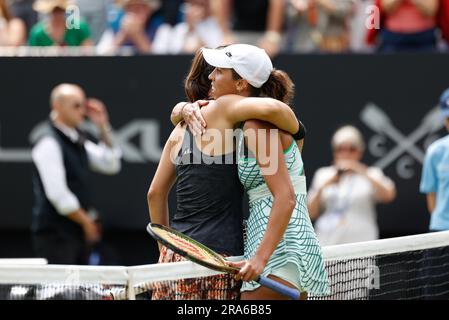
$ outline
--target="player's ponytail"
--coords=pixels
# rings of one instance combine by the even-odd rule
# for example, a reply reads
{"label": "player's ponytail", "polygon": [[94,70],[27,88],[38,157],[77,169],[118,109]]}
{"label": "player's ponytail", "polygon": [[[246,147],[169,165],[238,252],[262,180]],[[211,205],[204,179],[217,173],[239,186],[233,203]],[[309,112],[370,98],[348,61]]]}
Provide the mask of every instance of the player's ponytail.
{"label": "player's ponytail", "polygon": [[286,72],[282,71],[283,70],[274,69],[271,73],[269,78],[263,85],[260,90],[260,96],[270,97],[281,101],[291,106],[293,101],[295,87],[293,82]]}

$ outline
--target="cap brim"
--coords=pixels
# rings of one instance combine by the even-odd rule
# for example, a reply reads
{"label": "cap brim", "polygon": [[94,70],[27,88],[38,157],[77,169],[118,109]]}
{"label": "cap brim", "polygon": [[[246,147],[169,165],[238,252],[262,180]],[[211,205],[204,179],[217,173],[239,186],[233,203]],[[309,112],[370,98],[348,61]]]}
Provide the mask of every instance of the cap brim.
{"label": "cap brim", "polygon": [[218,49],[211,49],[203,48],[202,51],[203,56],[207,63],[214,67],[223,68],[232,68],[232,66],[229,57],[226,56],[225,51],[226,50]]}

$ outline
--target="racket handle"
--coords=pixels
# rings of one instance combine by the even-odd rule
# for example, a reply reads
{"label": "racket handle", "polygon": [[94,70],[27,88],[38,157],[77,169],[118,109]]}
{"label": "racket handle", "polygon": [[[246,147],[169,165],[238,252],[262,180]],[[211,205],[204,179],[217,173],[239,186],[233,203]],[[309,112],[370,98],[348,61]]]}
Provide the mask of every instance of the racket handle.
{"label": "racket handle", "polygon": [[264,286],[273,290],[294,300],[299,300],[300,298],[300,291],[289,287],[276,281],[263,276],[260,276],[255,280],[259,283],[263,286]]}

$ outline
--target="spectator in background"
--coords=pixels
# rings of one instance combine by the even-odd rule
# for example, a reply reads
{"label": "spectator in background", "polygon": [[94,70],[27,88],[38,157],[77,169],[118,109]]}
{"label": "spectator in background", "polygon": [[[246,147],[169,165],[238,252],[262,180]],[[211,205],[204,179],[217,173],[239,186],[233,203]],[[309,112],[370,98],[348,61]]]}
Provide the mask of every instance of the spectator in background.
{"label": "spectator in background", "polygon": [[30,46],[84,46],[88,47],[93,45],[90,35],[90,28],[83,20],[79,21],[79,25],[68,26],[66,18],[66,11],[69,5],[69,0],[37,0],[34,5],[34,9],[42,14],[47,15],[45,19],[34,26],[30,32],[29,43]]}
{"label": "spectator in background", "polygon": [[223,40],[223,36],[222,31],[216,19],[211,15],[210,0],[186,0],[183,7],[185,21],[172,26],[167,23],[162,24],[157,30],[153,44],[153,53],[162,54],[195,53],[199,48],[204,47],[214,48],[220,45]]}
{"label": "spectator in background", "polygon": [[[92,195],[90,191],[89,171],[93,170],[106,174],[116,174],[120,169],[120,150],[113,144],[110,125],[106,108],[98,99],[86,99],[84,91],[78,85],[68,84],[61,84],[54,88],[51,94],[51,120],[48,125],[46,132],[37,142],[32,149],[32,157],[34,166],[33,181],[33,188],[35,197],[32,220],[33,242],[36,255],[45,258],[52,264],[87,264],[90,252],[89,247],[99,242],[101,234],[95,220],[89,213],[92,206]],[[97,144],[85,138],[85,133],[78,129],[86,115],[99,129],[101,142]]]}
{"label": "spectator in background", "polygon": [[290,4],[288,10],[287,51],[300,52],[316,50],[327,53],[339,53],[348,51],[350,48],[350,19],[355,9],[356,0],[290,0]]}
{"label": "spectator in background", "polygon": [[26,40],[26,28],[25,23],[21,19],[13,17],[10,12],[7,4],[5,0],[0,0],[0,46],[19,46],[25,44]]}
{"label": "spectator in background", "polygon": [[281,50],[283,29],[285,12],[285,0],[246,0],[242,1],[232,0],[212,0],[213,11],[217,18],[222,28],[224,36],[223,44],[240,43],[255,45],[266,50],[270,57],[275,56]]}
{"label": "spectator in background", "polygon": [[359,130],[352,126],[344,126],[335,133],[332,139],[332,144],[334,159],[333,165],[319,169],[314,175],[308,201],[309,212],[312,220],[315,220],[315,229],[321,245],[331,245],[362,241],[376,240],[379,236],[375,206],[376,202],[388,203],[395,199],[396,191],[393,181],[384,175],[381,169],[367,166],[361,162],[364,150],[364,143],[363,138]]}
{"label": "spectator in background", "polygon": [[[383,52],[414,51],[429,51],[437,49],[437,30],[439,23],[439,10],[440,0],[376,0],[376,4],[380,9],[380,32],[377,44],[378,51]],[[376,29],[371,29],[368,34],[368,43],[372,44],[376,44]]]}
{"label": "spectator in background", "polygon": [[86,22],[89,26],[91,31],[91,37],[95,45],[99,41],[102,35],[108,26],[108,12],[109,8],[113,1],[114,0],[76,0],[76,4],[79,8],[81,15]]}
{"label": "spectator in background", "polygon": [[[430,145],[427,150],[423,166],[420,188],[421,193],[427,194],[427,206],[431,215],[429,231],[438,231],[449,230],[449,135],[439,139]],[[449,131],[449,88],[440,96],[440,107],[443,120],[448,131]]]}
{"label": "spectator in background", "polygon": [[105,53],[117,51],[120,47],[130,47],[138,53],[147,54],[152,52],[152,44],[156,31],[163,21],[163,16],[160,9],[162,3],[158,0],[119,0],[118,2],[122,9],[118,14],[115,21],[112,22],[111,29],[106,31],[99,43],[100,51]]}
{"label": "spectator in background", "polygon": [[[186,0],[163,0],[161,8],[162,12],[163,18],[164,23],[167,23],[173,26],[174,25],[183,21],[183,10],[182,8],[185,1]],[[210,0],[206,0],[209,1],[210,3]]]}
{"label": "spectator in background", "polygon": [[25,22],[26,28],[26,32],[28,36],[28,34],[33,25],[37,24],[37,13],[33,9],[33,4],[35,0],[7,0],[7,3],[9,3],[9,7],[11,12],[13,16],[18,18]]}
{"label": "spectator in background", "polygon": [[448,49],[449,47],[449,0],[440,0],[439,6],[439,10],[437,18],[438,26],[440,30],[441,34],[440,44],[442,49]]}
{"label": "spectator in background", "polygon": [[354,13],[350,21],[350,36],[351,40],[350,49],[353,52],[372,52],[373,48],[366,43],[366,27],[364,27],[367,21],[368,21],[367,16],[372,8],[371,6],[374,4],[374,0],[356,0],[355,6]]}

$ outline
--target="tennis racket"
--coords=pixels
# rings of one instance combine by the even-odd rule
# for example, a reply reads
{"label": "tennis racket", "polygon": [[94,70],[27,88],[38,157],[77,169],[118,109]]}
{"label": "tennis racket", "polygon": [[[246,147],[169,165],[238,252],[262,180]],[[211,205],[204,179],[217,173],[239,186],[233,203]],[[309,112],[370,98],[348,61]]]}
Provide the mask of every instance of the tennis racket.
{"label": "tennis racket", "polygon": [[[223,257],[209,248],[193,239],[181,233],[166,226],[152,223],[149,223],[147,227],[147,232],[156,240],[163,245],[180,255],[190,260],[207,268],[221,272],[235,274],[239,272],[239,269],[228,265]],[[259,276],[256,280],[260,284],[292,299],[298,300],[300,297],[300,291],[297,290],[284,285],[278,282],[263,276]]]}

